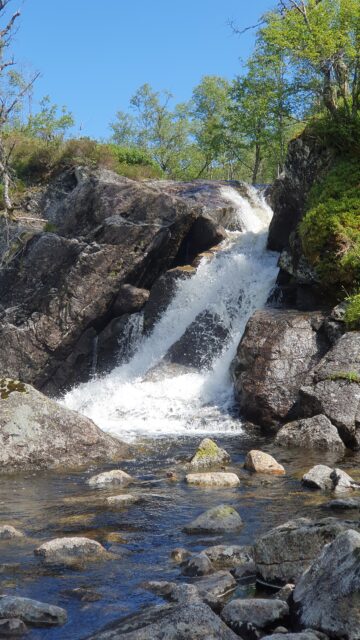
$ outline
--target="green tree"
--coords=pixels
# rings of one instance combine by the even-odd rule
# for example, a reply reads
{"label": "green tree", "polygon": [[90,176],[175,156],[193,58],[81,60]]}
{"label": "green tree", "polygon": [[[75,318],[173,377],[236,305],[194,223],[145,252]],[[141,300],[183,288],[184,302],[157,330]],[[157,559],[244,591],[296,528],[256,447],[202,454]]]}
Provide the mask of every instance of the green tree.
{"label": "green tree", "polygon": [[360,0],[281,0],[278,9],[269,13],[264,16],[264,23],[261,29],[261,36],[267,43],[282,50],[293,70],[298,85],[308,90],[314,101],[320,96],[322,103],[332,116],[336,116],[338,111],[342,106],[348,118],[356,116],[360,108]]}
{"label": "green tree", "polygon": [[30,115],[24,128],[24,132],[31,136],[37,137],[47,142],[63,139],[66,133],[74,124],[74,119],[72,115],[65,106],[59,108],[56,104],[52,104],[49,96],[45,96],[40,102],[40,110],[33,115]]}

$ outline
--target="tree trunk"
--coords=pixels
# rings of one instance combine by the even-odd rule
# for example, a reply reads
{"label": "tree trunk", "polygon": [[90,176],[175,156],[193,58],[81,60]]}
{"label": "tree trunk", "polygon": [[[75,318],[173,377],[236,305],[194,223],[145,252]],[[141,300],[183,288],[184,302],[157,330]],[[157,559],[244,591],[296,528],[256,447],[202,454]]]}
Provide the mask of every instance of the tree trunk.
{"label": "tree trunk", "polygon": [[3,198],[4,202],[5,216],[8,218],[13,209],[10,193],[10,186],[11,182],[9,169],[7,160],[7,156],[3,141],[0,137],[0,172],[3,184]]}
{"label": "tree trunk", "polygon": [[261,152],[261,148],[260,144],[257,143],[255,147],[255,158],[253,170],[252,175],[252,184],[256,184],[258,176],[262,161]]}

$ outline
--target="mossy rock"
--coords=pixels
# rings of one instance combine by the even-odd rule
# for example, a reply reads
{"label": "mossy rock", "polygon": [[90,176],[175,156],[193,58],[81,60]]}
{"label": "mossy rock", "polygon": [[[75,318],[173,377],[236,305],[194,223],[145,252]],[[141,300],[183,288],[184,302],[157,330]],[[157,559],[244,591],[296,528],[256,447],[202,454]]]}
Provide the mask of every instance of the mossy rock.
{"label": "mossy rock", "polygon": [[196,468],[202,468],[223,465],[230,462],[230,455],[225,450],[221,448],[210,438],[204,438],[201,442],[196,452],[190,462],[190,466]]}
{"label": "mossy rock", "polygon": [[184,531],[189,534],[224,533],[234,531],[238,531],[243,525],[242,519],[237,511],[230,505],[223,504],[216,507],[212,508],[200,515],[188,525],[184,527]]}
{"label": "mossy rock", "polygon": [[9,378],[0,378],[0,399],[4,400],[8,399],[11,393],[16,392],[27,393],[26,389],[25,384],[19,381],[20,380],[16,380]]}

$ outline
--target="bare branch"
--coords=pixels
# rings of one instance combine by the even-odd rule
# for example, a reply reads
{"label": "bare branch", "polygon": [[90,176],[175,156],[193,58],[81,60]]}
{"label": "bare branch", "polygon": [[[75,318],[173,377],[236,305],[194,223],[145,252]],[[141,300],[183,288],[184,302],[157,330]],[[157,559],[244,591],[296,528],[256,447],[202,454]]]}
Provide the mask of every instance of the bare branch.
{"label": "bare branch", "polygon": [[240,36],[247,32],[248,31],[256,29],[266,23],[266,21],[265,20],[261,20],[257,23],[253,25],[240,29],[236,26],[234,21],[232,20],[227,22],[229,23],[228,24],[234,33],[235,34]]}
{"label": "bare branch", "polygon": [[23,88],[15,97],[8,107],[0,110],[0,124],[2,120],[3,124],[10,114],[19,102],[29,91],[34,84],[36,80],[40,77],[40,72],[35,74],[35,75],[27,85],[23,87]]}
{"label": "bare branch", "polygon": [[20,15],[20,11],[17,11],[11,18],[5,28],[0,31],[0,39],[4,41],[5,38],[9,33],[12,29],[15,22]]}

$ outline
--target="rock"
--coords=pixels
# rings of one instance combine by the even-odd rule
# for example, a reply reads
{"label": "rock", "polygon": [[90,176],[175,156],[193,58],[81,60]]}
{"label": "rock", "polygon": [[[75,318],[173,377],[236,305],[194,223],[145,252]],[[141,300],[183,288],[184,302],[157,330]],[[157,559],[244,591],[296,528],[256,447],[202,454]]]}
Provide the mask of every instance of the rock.
{"label": "rock", "polygon": [[311,631],[306,631],[298,633],[287,633],[279,632],[269,635],[263,636],[262,640],[319,640],[319,636],[315,632]]}
{"label": "rock", "polygon": [[149,299],[150,292],[146,289],[142,289],[128,284],[123,284],[120,288],[113,305],[112,309],[114,316],[120,316],[124,314],[131,314],[141,310]]}
{"label": "rock", "polygon": [[252,450],[247,454],[244,466],[248,470],[260,473],[265,473],[277,475],[281,475],[285,474],[285,470],[283,466],[278,463],[272,456],[268,454],[258,450]]}
{"label": "rock", "polygon": [[128,506],[135,503],[139,501],[139,498],[130,494],[124,494],[122,495],[111,496],[107,498],[106,497],[106,502],[109,506],[117,508],[120,508]]}
{"label": "rock", "polygon": [[111,629],[98,632],[90,636],[87,640],[115,640],[122,638],[126,640],[189,640],[193,639],[200,640],[238,640],[238,638],[207,605],[200,603],[182,605],[168,605],[161,607],[152,607],[112,625]]}
{"label": "rock", "polygon": [[165,356],[168,361],[185,366],[192,367],[197,369],[208,368],[213,360],[222,352],[231,335],[229,327],[225,326],[221,316],[208,310],[205,310],[196,316],[195,320],[188,326],[179,340],[172,345]]}
{"label": "rock", "polygon": [[260,537],[254,545],[254,558],[259,579],[265,582],[279,585],[297,581],[304,571],[318,554],[326,543],[333,541],[339,533],[354,527],[355,522],[340,521],[335,518],[327,518],[313,521],[307,518],[298,518],[272,529]]}
{"label": "rock", "polygon": [[333,158],[333,151],[327,148],[322,144],[310,137],[305,131],[302,135],[291,141],[289,146],[283,174],[273,184],[270,189],[270,201],[274,214],[270,225],[268,241],[268,248],[275,251],[280,251],[288,246],[290,234],[295,230],[305,211],[307,197],[314,182],[319,179],[331,166]]}
{"label": "rock", "polygon": [[285,585],[274,595],[274,599],[278,599],[288,603],[291,597],[294,590],[295,586],[293,583],[289,583]]}
{"label": "rock", "polygon": [[354,449],[360,448],[360,386],[357,381],[360,376],[360,332],[355,331],[343,334],[332,348],[328,351],[312,372],[312,384],[307,383],[300,391],[302,413],[307,417],[322,412],[337,428],[342,439],[347,446]]}
{"label": "rock", "polygon": [[184,527],[184,531],[189,534],[206,533],[222,533],[239,530],[243,525],[241,518],[237,511],[231,506],[223,504],[212,508],[198,516],[194,521]]}
{"label": "rock", "polygon": [[332,490],[339,494],[359,487],[351,477],[347,473],[340,469],[332,469],[324,465],[316,465],[305,474],[302,479],[303,484],[315,489],[328,490]]}
{"label": "rock", "polygon": [[235,599],[225,605],[221,613],[221,617],[232,630],[246,640],[255,640],[260,637],[258,634],[249,633],[248,625],[253,626],[257,630],[262,631],[267,629],[273,625],[278,623],[288,616],[289,612],[289,608],[286,603],[278,600],[262,599],[261,598],[255,599],[252,598],[248,599]]}
{"label": "rock", "polygon": [[169,270],[159,278],[156,281],[151,289],[149,298],[144,310],[144,331],[149,334],[157,322],[169,306],[174,296],[181,281],[189,279],[196,273],[196,268],[186,265],[187,266],[177,267]]}
{"label": "rock", "polygon": [[201,599],[213,608],[218,609],[218,602],[220,601],[232,591],[236,588],[236,581],[229,571],[224,570],[202,577],[196,578],[193,583],[196,587]]}
{"label": "rock", "polygon": [[335,499],[324,505],[325,508],[344,510],[360,509],[360,498],[346,498],[344,499]]}
{"label": "rock", "polygon": [[12,526],[10,525],[3,525],[1,526],[0,527],[0,540],[8,540],[16,538],[20,538],[23,537],[23,533],[18,530]]}
{"label": "rock", "polygon": [[67,614],[65,610],[57,606],[51,605],[31,599],[27,598],[12,596],[0,596],[0,619],[18,619],[28,624],[36,626],[46,626],[63,625],[67,620]]}
{"label": "rock", "polygon": [[279,446],[326,450],[342,452],[345,451],[345,446],[339,435],[338,431],[324,415],[318,415],[311,418],[302,419],[285,424],[278,432],[275,439],[275,444]]}
{"label": "rock", "polygon": [[333,490],[333,482],[331,477],[332,469],[328,466],[319,464],[310,469],[303,477],[302,480],[303,484],[309,487],[314,489],[329,490]]}
{"label": "rock", "polygon": [[195,585],[187,583],[179,583],[163,581],[150,581],[142,584],[143,588],[165,598],[166,600],[180,604],[188,603],[190,604],[203,602]]}
{"label": "rock", "polygon": [[4,619],[0,620],[0,637],[10,638],[14,637],[18,637],[24,635],[27,631],[27,627],[21,619],[15,618],[8,619]]}
{"label": "rock", "polygon": [[233,569],[231,569],[231,573],[237,582],[242,583],[251,583],[255,582],[256,578],[256,565],[252,560],[242,565],[238,566]]}
{"label": "rock", "polygon": [[200,554],[195,554],[185,561],[182,566],[182,574],[186,576],[204,576],[209,574],[214,571],[212,564],[208,556],[203,553],[198,553]]}
{"label": "rock", "polygon": [[128,454],[128,447],[115,438],[103,432],[89,419],[57,403],[29,386],[18,381],[2,378],[0,382],[0,464],[3,471],[38,469],[71,468],[122,459]]}
{"label": "rock", "polygon": [[173,561],[177,563],[181,563],[190,558],[192,554],[191,553],[191,552],[185,549],[180,548],[176,548],[171,552],[170,556]]}
{"label": "rock", "polygon": [[209,547],[202,552],[206,554],[213,564],[222,568],[227,567],[232,567],[241,566],[252,561],[252,548],[248,546],[228,545],[217,545],[215,546]]}
{"label": "rock", "polygon": [[97,592],[91,589],[84,587],[76,587],[76,588],[65,590],[63,593],[65,596],[77,599],[81,602],[96,602],[102,599],[102,596]]}
{"label": "rock", "polygon": [[318,312],[300,312],[289,310],[265,309],[254,313],[248,322],[233,364],[233,378],[242,416],[247,419],[263,426],[278,426],[280,422],[291,420],[291,412],[296,404],[300,387],[304,384],[309,371],[317,364],[328,347],[328,339],[319,331],[324,316]]}
{"label": "rock", "polygon": [[323,632],[332,637],[345,637],[351,640],[357,640],[360,636],[360,534],[352,529],[339,534],[336,539],[326,546],[299,580],[294,591],[293,598],[301,625],[305,627],[311,627]]}
{"label": "rock", "polygon": [[91,357],[96,347],[96,373],[101,374],[108,373],[117,366],[125,362],[128,362],[134,353],[139,336],[141,337],[142,327],[141,328],[142,321],[141,314],[134,313],[133,315],[127,314],[113,318],[99,334],[96,338],[97,342],[92,350]]}
{"label": "rock", "polygon": [[236,487],[240,485],[240,481],[237,475],[233,473],[228,473],[214,472],[212,473],[194,473],[186,475],[186,480],[187,484],[193,485],[197,486],[226,488],[227,487]]}
{"label": "rock", "polygon": [[101,473],[97,475],[91,477],[88,481],[88,485],[92,487],[101,488],[105,487],[118,485],[126,487],[130,483],[132,482],[132,477],[125,472],[119,469],[115,469],[110,471]]}
{"label": "rock", "polygon": [[[6,312],[0,327],[2,349],[0,367],[4,376],[16,377],[54,394],[88,378],[91,373],[91,351],[82,352],[75,361],[71,356],[83,335],[94,327],[104,327],[104,321],[110,322],[113,316],[113,305],[121,286],[129,283],[139,289],[149,289],[162,274],[175,266],[183,264],[187,246],[193,253],[204,248],[206,226],[207,239],[212,245],[223,238],[223,231],[217,227],[225,217],[221,207],[207,207],[205,212],[201,199],[194,199],[188,194],[182,195],[168,183],[140,182],[129,180],[104,169],[87,169],[75,168],[60,175],[50,184],[43,200],[42,215],[56,227],[56,232],[34,232],[9,254],[0,275],[0,301]],[[236,221],[235,206],[227,201],[226,205]],[[203,230],[200,245],[195,244],[200,240],[199,225]],[[216,185],[219,200],[222,186]],[[200,216],[203,220],[193,228]],[[200,189],[194,183],[192,189]]]}
{"label": "rock", "polygon": [[86,562],[106,559],[107,553],[103,546],[94,540],[84,537],[65,537],[61,538],[56,538],[43,544],[33,552],[46,565],[80,566]]}
{"label": "rock", "polygon": [[204,468],[214,466],[218,466],[226,464],[230,462],[230,456],[225,450],[220,448],[214,441],[209,438],[204,438],[201,442],[196,452],[190,462],[190,466],[197,468]]}

